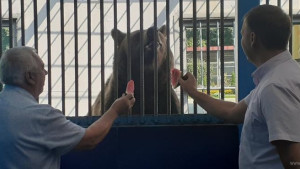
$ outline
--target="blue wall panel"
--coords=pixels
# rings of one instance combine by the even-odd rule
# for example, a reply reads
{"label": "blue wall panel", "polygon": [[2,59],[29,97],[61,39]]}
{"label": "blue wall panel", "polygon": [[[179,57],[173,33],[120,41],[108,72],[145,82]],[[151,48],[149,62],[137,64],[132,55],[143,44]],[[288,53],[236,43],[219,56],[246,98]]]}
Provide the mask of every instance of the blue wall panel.
{"label": "blue wall panel", "polygon": [[[255,86],[252,79],[251,74],[255,69],[255,66],[248,62],[248,61],[245,54],[244,53],[240,42],[241,38],[241,34],[240,34],[243,22],[243,18],[246,13],[252,8],[260,4],[260,0],[237,0],[238,12],[238,17],[237,15],[238,21],[238,37],[237,41],[238,45],[238,99],[239,101],[246,97]],[[239,125],[239,135],[241,135],[242,127],[242,125]]]}
{"label": "blue wall panel", "polygon": [[61,169],[94,169],[98,168],[105,169],[165,169],[169,168],[176,169],[194,168],[209,169],[238,169],[238,128],[234,125],[200,125],[198,126],[168,126],[122,127],[113,127],[109,134],[101,144],[94,150],[81,152],[73,151],[62,157]]}
{"label": "blue wall panel", "polygon": [[248,61],[245,55],[241,46],[240,39],[241,41],[241,34],[240,34],[243,22],[243,18],[246,13],[252,8],[258,5],[259,5],[260,1],[258,0],[240,0],[237,2],[238,10],[238,37],[237,41],[238,45],[238,100],[242,99],[249,94],[251,90],[255,87],[252,79],[251,74],[255,69],[255,66],[248,62]]}

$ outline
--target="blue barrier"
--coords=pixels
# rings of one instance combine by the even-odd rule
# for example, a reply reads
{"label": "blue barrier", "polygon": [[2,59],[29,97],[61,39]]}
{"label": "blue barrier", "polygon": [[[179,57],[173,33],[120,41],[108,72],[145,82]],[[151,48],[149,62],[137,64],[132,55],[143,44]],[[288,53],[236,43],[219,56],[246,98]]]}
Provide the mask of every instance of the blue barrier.
{"label": "blue barrier", "polygon": [[62,157],[61,165],[61,169],[145,169],[189,169],[193,168],[210,169],[238,169],[238,151],[239,147],[238,134],[238,129],[236,125],[216,124],[209,125],[205,124],[203,125],[182,125],[178,126],[174,125],[141,126],[129,127],[113,127],[107,136],[94,150],[86,151],[72,151]]}

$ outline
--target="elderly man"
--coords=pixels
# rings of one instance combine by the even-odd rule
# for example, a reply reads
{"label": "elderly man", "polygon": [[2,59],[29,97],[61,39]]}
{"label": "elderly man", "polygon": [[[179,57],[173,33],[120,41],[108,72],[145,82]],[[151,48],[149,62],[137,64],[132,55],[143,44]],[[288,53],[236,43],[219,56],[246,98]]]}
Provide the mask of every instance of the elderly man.
{"label": "elderly man", "polygon": [[133,106],[135,99],[131,93],[116,100],[111,107],[105,114],[86,129],[79,126],[71,122],[65,118],[61,111],[54,108],[49,105],[39,104],[37,100],[43,90],[45,78],[47,72],[44,68],[44,63],[33,48],[27,47],[16,47],[6,51],[0,60],[0,81],[5,84],[3,90],[0,94],[0,163],[1,169],[56,169],[60,168],[60,156],[73,149],[90,149],[95,147],[98,143],[102,141],[109,131],[114,121],[119,114],[127,112]]}
{"label": "elderly man", "polygon": [[238,103],[229,102],[215,99],[203,93],[197,91],[195,78],[191,73],[187,73],[188,80],[179,79],[179,82],[185,91],[200,105],[211,114],[232,122],[239,123],[244,123],[241,138],[239,158],[239,169],[285,169],[300,168],[300,93],[300,69],[298,63],[292,59],[292,56],[286,48],[291,34],[291,22],[289,16],[278,7],[270,5],[263,5],[254,8],[248,12],[244,18],[243,26],[241,31],[242,37],[241,44],[249,62],[253,64],[257,67],[256,71],[252,74],[256,88],[245,98]]}

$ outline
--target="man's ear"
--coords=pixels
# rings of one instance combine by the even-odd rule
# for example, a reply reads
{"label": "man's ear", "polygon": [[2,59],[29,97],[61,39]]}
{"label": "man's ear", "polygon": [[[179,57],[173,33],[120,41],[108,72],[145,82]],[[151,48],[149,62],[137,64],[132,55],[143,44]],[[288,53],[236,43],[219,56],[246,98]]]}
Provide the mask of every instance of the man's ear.
{"label": "man's ear", "polygon": [[254,47],[257,43],[257,37],[255,33],[253,32],[251,32],[250,35],[251,47]]}
{"label": "man's ear", "polygon": [[35,77],[34,73],[30,72],[26,72],[25,75],[25,82],[30,85],[34,85],[35,83]]}

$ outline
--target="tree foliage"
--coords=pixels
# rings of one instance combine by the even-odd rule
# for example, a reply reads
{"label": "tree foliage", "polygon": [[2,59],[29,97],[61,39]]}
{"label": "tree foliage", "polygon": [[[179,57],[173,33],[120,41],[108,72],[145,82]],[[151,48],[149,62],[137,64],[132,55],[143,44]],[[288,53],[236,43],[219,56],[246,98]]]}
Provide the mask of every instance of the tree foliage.
{"label": "tree foliage", "polygon": [[[225,27],[224,30],[224,45],[227,46],[232,46],[234,43],[233,28],[231,27]],[[210,46],[218,46],[218,32],[217,28],[211,28],[210,31]],[[192,47],[193,45],[193,29],[191,28],[187,28],[186,31],[186,35],[187,39],[186,43],[187,47]],[[201,29],[202,37],[201,42],[202,40],[202,46],[206,46],[207,44],[207,29]],[[201,46],[200,41],[200,29],[197,29],[196,33],[197,41],[197,46]]]}
{"label": "tree foliage", "polygon": [[10,39],[9,34],[9,28],[5,27],[2,27],[2,53],[8,49],[9,47],[9,37]]}
{"label": "tree foliage", "polygon": [[[9,47],[9,29],[4,27],[0,28],[2,29],[1,33],[2,39],[2,51],[1,51],[2,53],[8,49]],[[0,91],[2,91],[3,87],[3,85],[0,81]]]}

